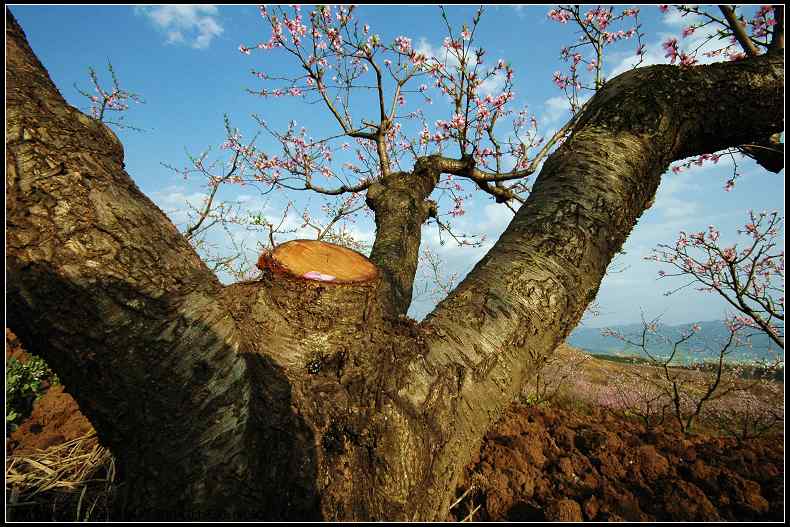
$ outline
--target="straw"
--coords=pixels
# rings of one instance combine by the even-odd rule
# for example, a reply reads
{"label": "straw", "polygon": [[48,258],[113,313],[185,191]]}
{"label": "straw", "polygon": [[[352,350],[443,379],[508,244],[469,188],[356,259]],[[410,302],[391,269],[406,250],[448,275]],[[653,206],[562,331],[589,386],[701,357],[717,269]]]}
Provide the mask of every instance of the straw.
{"label": "straw", "polygon": [[[107,504],[115,483],[115,461],[109,450],[99,444],[94,430],[84,436],[43,450],[22,451],[6,458],[6,488],[11,496],[7,504],[9,516],[18,508],[40,505],[42,509],[52,507],[52,514],[67,519],[74,518],[87,520],[93,512],[98,502],[104,499]],[[24,510],[19,510],[20,514],[25,514]]]}

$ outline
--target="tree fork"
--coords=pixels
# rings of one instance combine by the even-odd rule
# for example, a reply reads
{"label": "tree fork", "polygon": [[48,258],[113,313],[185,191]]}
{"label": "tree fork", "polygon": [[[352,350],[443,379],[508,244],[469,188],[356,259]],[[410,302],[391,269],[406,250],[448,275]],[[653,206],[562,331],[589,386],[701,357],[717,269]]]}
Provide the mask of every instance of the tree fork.
{"label": "tree fork", "polygon": [[[612,80],[592,98],[567,141],[547,159],[530,195],[495,245],[446,299],[421,324],[430,351],[424,363],[442,372],[457,371],[458,381],[447,420],[453,423],[457,440],[445,446],[437,457],[439,466],[456,466],[445,473],[448,486],[469,460],[469,451],[460,445],[475,444],[513,399],[532,367],[530,357],[550,354],[576,325],[587,305],[594,299],[607,266],[653,198],[662,175],[671,161],[742,144],[783,130],[783,58],[778,54],[769,54],[738,62],[688,68],[655,66],[632,70]],[[430,375],[418,376],[401,393],[416,406],[431,396]],[[420,513],[425,517],[450,503],[438,500]],[[692,94],[698,102],[693,113],[687,105]]]}
{"label": "tree fork", "polygon": [[[250,361],[261,365],[253,369],[258,398],[253,406],[268,442],[278,445],[263,463],[270,465],[265,486],[275,489],[289,479],[289,489],[303,489],[302,494],[287,494],[288,508],[280,495],[269,502],[267,519],[364,519],[408,518],[412,495],[430,475],[430,445],[436,442],[438,427],[420,411],[397,397],[405,367],[426,351],[414,324],[404,319],[392,319],[382,309],[380,297],[383,280],[379,273],[369,274],[365,262],[356,261],[366,279],[355,281],[330,279],[329,272],[340,274],[341,269],[327,265],[324,256],[338,250],[353,252],[323,242],[302,240],[283,244],[271,254],[263,254],[259,266],[264,270],[260,279],[226,286],[221,297],[250,345]],[[275,405],[277,397],[271,393],[272,371],[283,378],[280,399],[288,402]],[[323,278],[305,278],[305,269],[315,269]],[[289,448],[291,436],[305,451]],[[304,247],[314,248],[306,258]],[[367,260],[354,252],[356,260]]]}

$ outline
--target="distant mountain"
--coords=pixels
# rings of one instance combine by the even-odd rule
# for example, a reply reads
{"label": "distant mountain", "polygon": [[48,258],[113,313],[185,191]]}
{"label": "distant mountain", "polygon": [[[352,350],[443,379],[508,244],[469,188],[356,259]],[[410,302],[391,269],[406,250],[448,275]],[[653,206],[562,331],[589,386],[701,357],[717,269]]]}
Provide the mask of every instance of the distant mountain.
{"label": "distant mountain", "polygon": [[[719,351],[729,336],[729,331],[722,320],[698,322],[700,329],[692,338],[678,346],[676,357],[678,363],[718,360]],[[603,328],[577,327],[566,340],[567,344],[584,350],[590,353],[613,355],[644,356],[642,350],[615,338],[601,335]],[[777,356],[784,358],[783,350],[762,333],[751,336],[748,344],[735,348],[727,354],[725,361],[732,363],[738,362],[771,361]],[[678,325],[657,324],[657,334],[648,334],[647,343],[647,350],[656,357],[667,357],[672,353],[673,342],[680,339],[681,335],[688,331],[693,323]],[[641,323],[608,327],[635,342],[640,342],[643,328]],[[666,336],[669,340],[663,339],[657,335]]]}

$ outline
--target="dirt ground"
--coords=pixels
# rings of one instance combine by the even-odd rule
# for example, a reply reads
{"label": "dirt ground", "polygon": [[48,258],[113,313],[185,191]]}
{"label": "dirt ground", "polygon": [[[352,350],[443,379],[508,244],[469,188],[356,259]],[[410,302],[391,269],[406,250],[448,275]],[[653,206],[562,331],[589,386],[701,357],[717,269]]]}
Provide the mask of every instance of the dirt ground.
{"label": "dirt ground", "polygon": [[[742,444],[734,439],[702,435],[686,437],[669,427],[647,430],[639,422],[618,418],[602,410],[568,410],[556,407],[515,405],[486,435],[478,453],[466,469],[457,491],[457,497],[474,485],[474,489],[452,509],[447,520],[460,521],[476,508],[472,519],[482,521],[782,521],[784,512],[784,439],[782,435],[767,436]],[[54,386],[34,404],[32,415],[7,440],[7,455],[24,453],[53,446],[83,436],[91,430],[91,425],[81,413],[75,401],[59,386]],[[6,356],[22,356],[17,340],[6,331]]]}
{"label": "dirt ground", "polygon": [[466,470],[457,492],[459,496],[474,483],[476,489],[452,511],[450,520],[463,519],[474,506],[481,505],[474,515],[475,520],[490,521],[782,521],[784,510],[784,436],[763,437],[740,445],[735,439],[704,436],[685,437],[675,430],[660,428],[648,431],[639,423],[617,418],[605,412],[593,410],[591,415],[582,415],[563,409],[515,406],[486,436],[479,453]]}
{"label": "dirt ground", "polygon": [[[21,455],[38,449],[42,450],[83,436],[92,430],[91,424],[80,412],[77,403],[68,393],[64,392],[62,385],[56,385],[48,388],[47,392],[33,404],[32,414],[13,432],[6,439],[6,455],[12,454]],[[30,357],[24,350],[15,336],[10,330],[6,329],[6,361],[13,358],[24,364]]]}

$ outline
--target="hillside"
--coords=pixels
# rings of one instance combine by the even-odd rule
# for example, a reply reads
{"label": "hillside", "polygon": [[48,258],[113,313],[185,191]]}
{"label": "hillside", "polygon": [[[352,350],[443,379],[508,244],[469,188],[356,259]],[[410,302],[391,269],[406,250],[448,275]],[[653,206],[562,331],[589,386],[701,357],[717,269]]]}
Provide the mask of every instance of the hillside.
{"label": "hillside", "polygon": [[[726,342],[729,332],[723,320],[697,322],[700,329],[691,339],[680,345],[676,363],[688,363],[716,359],[722,342]],[[603,328],[597,328],[580,326],[575,329],[567,339],[569,345],[582,349],[589,353],[615,355],[643,356],[640,349],[629,345],[613,337],[601,335]],[[727,357],[727,362],[738,363],[758,361],[772,362],[778,354],[783,359],[783,353],[764,333],[758,333],[749,338],[749,344],[732,350]],[[692,323],[678,325],[657,324],[657,334],[648,337],[648,350],[657,355],[668,356],[672,349],[672,343],[680,338],[683,333],[688,331]],[[608,327],[636,341],[640,338],[643,328],[642,324],[628,324]],[[671,340],[660,339],[657,335],[662,335]]]}

